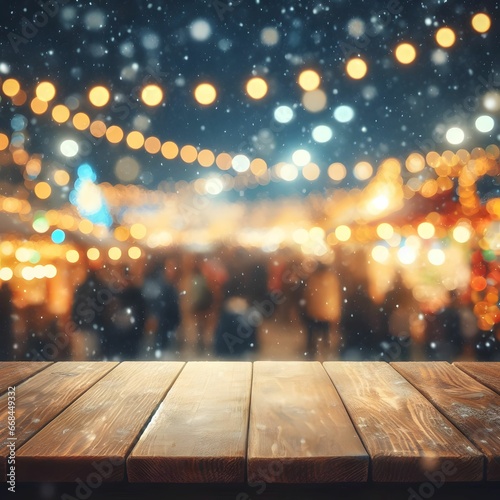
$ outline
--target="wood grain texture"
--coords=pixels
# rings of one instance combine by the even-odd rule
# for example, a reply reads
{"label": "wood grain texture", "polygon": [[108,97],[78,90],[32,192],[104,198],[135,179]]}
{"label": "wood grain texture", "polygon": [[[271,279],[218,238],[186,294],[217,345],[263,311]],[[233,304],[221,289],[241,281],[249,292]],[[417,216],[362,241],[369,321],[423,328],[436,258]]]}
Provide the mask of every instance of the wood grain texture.
{"label": "wood grain texture", "polygon": [[186,366],[164,400],[127,460],[127,474],[131,482],[220,483],[244,482],[245,476],[246,451],[252,370],[252,364],[248,362],[190,362]]}
{"label": "wood grain texture", "polygon": [[371,474],[374,481],[386,482],[428,481],[430,473],[438,475],[446,471],[445,481],[480,481],[483,477],[483,456],[427,399],[388,364],[381,362],[325,362],[324,366],[336,387],[371,458]]}
{"label": "wood grain texture", "polygon": [[[17,449],[60,413],[95,383],[118,364],[114,362],[60,362],[50,366],[16,387],[16,399],[15,444]],[[0,481],[5,481],[7,457],[9,453],[7,446],[9,442],[9,431],[7,427],[0,426]],[[8,411],[7,402],[7,393],[0,398],[0,422],[7,422]]]}
{"label": "wood grain texture", "polygon": [[414,386],[446,416],[487,458],[487,480],[500,480],[500,396],[475,380],[457,368],[445,362],[402,362],[390,364]]}
{"label": "wood grain texture", "polygon": [[85,482],[87,477],[97,477],[104,481],[121,481],[124,476],[126,456],[134,444],[140,432],[171,386],[184,364],[180,362],[123,362],[98,382],[63,412],[18,450],[16,460],[16,472],[18,481],[45,481],[74,482],[79,478]]}
{"label": "wood grain texture", "polygon": [[500,394],[500,362],[456,362],[452,364],[477,380],[484,385],[495,391],[498,394]]}
{"label": "wood grain texture", "polygon": [[368,456],[334,387],[320,363],[316,362],[254,362],[248,450],[248,479],[250,484],[273,483],[320,483],[348,481],[355,482],[366,481],[368,476]]}
{"label": "wood grain texture", "polygon": [[6,393],[8,386],[14,386],[18,384],[51,365],[53,362],[17,361],[12,362],[8,361],[6,362],[0,362],[0,394]]}

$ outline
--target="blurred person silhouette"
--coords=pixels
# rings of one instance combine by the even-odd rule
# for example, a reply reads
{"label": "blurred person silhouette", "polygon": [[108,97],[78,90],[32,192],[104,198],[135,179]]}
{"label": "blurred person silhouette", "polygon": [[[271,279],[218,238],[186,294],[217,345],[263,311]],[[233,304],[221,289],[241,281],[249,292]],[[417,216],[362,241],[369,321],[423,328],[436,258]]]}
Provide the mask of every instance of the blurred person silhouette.
{"label": "blurred person silhouette", "polygon": [[369,283],[367,269],[367,261],[364,252],[354,252],[348,256],[345,252],[342,256],[342,266],[340,270],[342,294],[342,307],[340,320],[341,340],[340,345],[341,357],[345,360],[370,360],[376,358],[377,344],[380,333],[380,313],[369,291]]}
{"label": "blurred person silhouette", "polygon": [[337,327],[340,316],[340,294],[338,276],[326,265],[320,262],[310,276],[306,279],[301,301],[302,319],[306,327],[306,339],[305,354],[307,358],[312,359],[319,357],[323,358],[331,354],[335,357],[335,352],[338,346],[338,331]]}
{"label": "blurred person silhouette", "polygon": [[190,308],[194,319],[197,338],[197,347],[198,353],[202,354],[210,346],[207,338],[209,334],[209,324],[210,314],[214,298],[207,279],[199,262],[196,262],[192,273],[191,284],[188,299],[190,303]]}
{"label": "blurred person silhouette", "polygon": [[141,289],[134,281],[128,267],[123,266],[108,273],[105,285],[115,288],[115,292],[111,294],[110,300],[104,306],[102,321],[101,338],[102,351],[105,358],[109,360],[132,360],[138,357],[143,338],[146,315],[146,303],[141,293]]}
{"label": "blurred person silhouette", "polygon": [[181,315],[178,291],[174,284],[176,269],[175,262],[167,259],[163,262],[158,262],[154,263],[143,283],[142,292],[146,305],[146,320],[147,330],[151,332],[154,336],[153,354],[155,358],[161,358],[166,350],[176,350],[178,355],[179,344],[178,346],[177,330],[181,322]]}
{"label": "blurred person silhouette", "polygon": [[6,361],[13,360],[15,352],[14,346],[13,317],[12,319],[13,313],[12,292],[9,284],[5,281],[3,281],[0,287],[0,361]]}
{"label": "blurred person silhouette", "polygon": [[444,305],[434,313],[427,316],[426,339],[426,358],[430,361],[455,361],[462,354],[464,346],[464,337],[462,333],[457,292],[454,290],[447,293]]}
{"label": "blurred person silhouette", "polygon": [[93,261],[89,261],[88,273],[85,279],[77,289],[73,297],[72,314],[72,319],[78,327],[78,331],[77,335],[83,346],[86,354],[76,354],[77,358],[82,357],[85,359],[99,359],[101,355],[100,333],[104,327],[104,311],[105,307],[112,297],[112,291],[106,285],[101,277],[102,272],[98,272],[96,265]]}
{"label": "blurred person silhouette", "polygon": [[218,322],[215,330],[214,339],[214,353],[217,358],[237,359],[246,358],[251,359],[258,352],[258,326],[262,321],[262,314],[255,308],[250,306],[248,299],[242,296],[240,283],[237,279],[233,278],[230,282],[227,288],[227,295],[222,305]]}
{"label": "blurred person silhouette", "polygon": [[417,314],[419,309],[417,301],[414,298],[412,292],[404,283],[401,274],[397,272],[393,283],[391,289],[387,291],[381,309],[380,319],[381,323],[380,327],[379,352],[381,359],[391,361],[405,361],[411,359],[411,325],[412,317]]}

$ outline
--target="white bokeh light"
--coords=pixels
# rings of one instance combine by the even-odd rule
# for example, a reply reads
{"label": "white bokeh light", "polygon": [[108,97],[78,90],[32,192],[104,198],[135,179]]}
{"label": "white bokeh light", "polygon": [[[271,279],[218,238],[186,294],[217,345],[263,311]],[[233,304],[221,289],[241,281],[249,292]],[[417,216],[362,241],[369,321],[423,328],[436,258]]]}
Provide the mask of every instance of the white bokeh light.
{"label": "white bokeh light", "polygon": [[332,129],[328,126],[324,125],[319,125],[314,128],[312,132],[312,136],[315,141],[319,143],[324,143],[329,141],[333,137],[333,133]]}
{"label": "white bokeh light", "polygon": [[248,157],[244,155],[240,154],[235,156],[232,160],[232,166],[234,170],[240,173],[244,172],[248,170],[250,166],[250,161]]}
{"label": "white bokeh light", "polygon": [[79,150],[79,147],[76,141],[68,139],[63,141],[60,146],[60,150],[63,155],[69,158],[71,158],[77,155]]}
{"label": "white bokeh light", "polygon": [[294,117],[294,113],[292,109],[288,106],[279,106],[274,112],[274,117],[277,122],[285,124],[285,123],[289,123],[293,118]]}
{"label": "white bokeh light", "polygon": [[451,144],[456,145],[460,144],[464,141],[465,137],[464,131],[461,128],[457,127],[451,127],[446,133],[446,140]]}
{"label": "white bokeh light", "polygon": [[210,25],[206,20],[202,19],[196,19],[190,26],[190,34],[193,39],[200,42],[208,40],[212,33],[212,30]]}
{"label": "white bokeh light", "polygon": [[311,160],[311,156],[309,152],[307,150],[301,149],[295,151],[292,156],[292,160],[295,165],[299,167],[303,167],[308,164]]}
{"label": "white bokeh light", "polygon": [[482,115],[477,118],[475,122],[476,129],[480,132],[487,133],[493,130],[495,123],[492,117],[491,117],[487,115]]}
{"label": "white bokeh light", "polygon": [[334,117],[338,122],[342,123],[346,123],[352,120],[354,116],[354,109],[349,106],[345,105],[341,105],[334,110]]}
{"label": "white bokeh light", "polygon": [[291,181],[295,180],[298,176],[298,170],[296,166],[291,164],[285,164],[281,167],[280,172],[280,176],[283,180],[287,181]]}

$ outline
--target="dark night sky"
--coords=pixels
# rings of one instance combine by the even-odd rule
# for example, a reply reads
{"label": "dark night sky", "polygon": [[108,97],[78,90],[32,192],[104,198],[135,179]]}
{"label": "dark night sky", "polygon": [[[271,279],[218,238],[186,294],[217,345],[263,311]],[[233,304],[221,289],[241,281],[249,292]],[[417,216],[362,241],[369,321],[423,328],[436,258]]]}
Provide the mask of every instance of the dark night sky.
{"label": "dark night sky", "polygon": [[[290,161],[293,150],[307,149],[327,180],[326,170],[331,162],[342,161],[349,167],[364,159],[376,164],[388,155],[402,158],[416,149],[424,153],[431,142],[437,151],[488,145],[498,141],[500,109],[485,109],[482,97],[487,91],[485,82],[500,91],[500,65],[498,27],[499,1],[349,1],[343,0],[294,2],[274,0],[245,0],[232,2],[231,10],[221,12],[228,1],[115,1],[99,2],[59,1],[57,11],[28,43],[19,42],[14,50],[11,34],[23,34],[23,17],[32,20],[41,7],[37,2],[22,0],[2,7],[0,41],[0,78],[18,77],[27,90],[43,79],[56,83],[59,103],[72,95],[81,96],[80,110],[132,131],[137,115],[146,115],[151,121],[144,134],[204,148],[263,157],[270,166],[279,161]],[[166,161],[159,155],[132,152],[123,144],[115,146],[103,141],[93,148],[90,158],[102,181],[117,182],[112,169],[119,157],[132,154],[142,163],[142,182],[151,188],[164,179],[195,179],[200,169],[177,161]],[[58,148],[62,139],[80,137],[69,125],[58,126],[44,116],[30,122],[28,150],[62,162]],[[302,92],[296,81],[301,69],[314,68],[322,77],[321,87],[329,97],[326,109],[313,114],[301,106]],[[86,92],[95,84],[107,85],[114,96],[122,94],[131,105],[111,105],[99,111],[86,102]],[[167,96],[162,107],[148,108],[138,101],[138,89],[146,83],[160,83]],[[368,76],[357,82],[345,75],[345,50],[351,48],[369,64]],[[268,95],[260,102],[246,97],[243,87],[253,71],[265,77],[270,86]],[[202,109],[191,95],[198,81],[211,81],[219,91],[215,105]],[[261,189],[266,193],[291,194],[322,187],[323,182],[298,181]],[[415,44],[418,54],[416,62],[405,67],[394,59],[393,48],[403,40]],[[28,106],[14,110],[6,100],[0,105],[0,130],[9,132],[12,115],[19,112],[33,118]],[[274,151],[256,153],[251,139],[264,129],[272,129]],[[458,37],[450,49],[439,49],[433,35],[441,26],[450,26]],[[469,21],[475,12],[487,12],[493,21],[490,31],[483,36],[473,30]],[[465,131],[465,141],[458,146],[450,145],[438,130],[441,123],[445,130],[456,125]],[[206,20],[212,32],[206,41],[194,41],[190,27],[195,20]],[[295,106],[295,118],[283,126],[272,117],[279,105]],[[324,144],[314,141],[310,132],[318,125],[331,126],[334,138]],[[349,123],[339,123],[332,115],[339,104],[351,106],[356,114]],[[495,119],[495,126],[489,134],[477,131],[474,125],[477,116],[487,114]],[[358,40],[349,34],[348,25],[354,19],[362,20],[370,36]],[[268,26],[279,30],[278,44],[268,47],[261,42],[261,31]],[[378,15],[391,4],[397,7],[386,23],[387,12]],[[356,180],[350,173],[342,185],[354,187]],[[97,19],[105,24],[94,30],[88,23]],[[372,26],[385,24],[377,34]]]}

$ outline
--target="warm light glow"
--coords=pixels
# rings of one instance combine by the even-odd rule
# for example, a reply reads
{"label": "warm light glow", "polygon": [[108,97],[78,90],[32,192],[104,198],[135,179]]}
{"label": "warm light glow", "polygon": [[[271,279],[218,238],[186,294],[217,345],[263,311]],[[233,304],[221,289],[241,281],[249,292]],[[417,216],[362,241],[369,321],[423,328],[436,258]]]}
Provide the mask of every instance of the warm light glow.
{"label": "warm light glow", "polygon": [[319,178],[320,174],[320,169],[318,165],[314,163],[310,163],[306,165],[305,165],[302,170],[302,174],[305,179],[311,181],[313,181]]}
{"label": "warm light glow", "polygon": [[316,71],[312,70],[305,70],[300,73],[298,80],[298,83],[302,89],[306,91],[310,91],[314,90],[318,88],[320,84],[320,76]]}
{"label": "warm light glow", "polygon": [[256,159],[253,159],[250,165],[250,169],[253,174],[257,176],[261,176],[265,174],[267,171],[267,164],[264,159],[258,158],[254,158]]}
{"label": "warm light glow", "polygon": [[348,226],[344,225],[340,225],[342,226],[338,226],[335,230],[335,235],[338,240],[343,242],[347,241],[351,238],[351,234],[352,234],[351,230]]}
{"label": "warm light glow", "polygon": [[232,156],[227,153],[221,153],[217,155],[216,159],[216,163],[217,167],[221,170],[228,170],[231,168],[232,164]]}
{"label": "warm light glow", "polygon": [[97,107],[102,107],[109,103],[110,95],[109,90],[102,86],[96,86],[91,89],[89,93],[89,99],[92,104]]}
{"label": "warm light glow", "polygon": [[388,248],[382,245],[376,245],[372,250],[371,255],[374,260],[379,263],[386,263],[390,255],[389,252]]}
{"label": "warm light glow", "polygon": [[0,269],[0,280],[4,281],[8,281],[13,278],[13,273],[12,269],[8,268],[9,267],[5,267]]}
{"label": "warm light glow", "polygon": [[412,44],[406,43],[400,43],[396,48],[395,52],[395,56],[398,61],[403,64],[410,64],[415,60],[416,56],[416,50]]}
{"label": "warm light glow", "polygon": [[40,114],[40,115],[46,112],[48,108],[48,103],[37,98],[35,98],[31,101],[30,106],[32,110],[35,114]]}
{"label": "warm light glow", "polygon": [[63,155],[69,158],[71,158],[77,155],[79,150],[79,147],[75,140],[68,139],[63,141],[60,146],[60,150]]}
{"label": "warm light glow", "polygon": [[252,98],[257,100],[263,98],[267,93],[268,89],[268,85],[264,79],[259,77],[256,77],[249,80],[246,85],[246,91],[248,95]]}
{"label": "warm light glow", "polygon": [[316,90],[305,92],[302,97],[302,104],[304,108],[308,111],[312,113],[316,113],[324,110],[327,105],[327,96],[325,92],[320,89],[316,89]]}
{"label": "warm light glow", "polygon": [[131,259],[135,260],[140,258],[142,254],[142,252],[140,248],[136,246],[135,246],[128,248],[128,255]]}
{"label": "warm light glow", "polygon": [[417,153],[411,153],[407,158],[405,164],[408,171],[412,173],[417,173],[424,169],[425,165],[425,159],[421,154]]}
{"label": "warm light glow", "polygon": [[89,127],[90,123],[90,119],[87,114],[83,113],[84,112],[80,112],[76,114],[75,114],[72,121],[74,126],[77,130],[85,130]]}
{"label": "warm light glow", "polygon": [[352,58],[347,62],[346,69],[348,76],[354,79],[362,79],[367,73],[368,68],[366,63],[363,59],[359,58]]}
{"label": "warm light glow", "polygon": [[68,108],[66,106],[62,105],[56,105],[52,110],[52,119],[58,123],[63,123],[67,122],[70,116],[70,112]]}
{"label": "warm light glow", "polygon": [[330,165],[328,169],[328,174],[331,179],[338,182],[343,180],[346,177],[347,171],[346,167],[341,163],[339,162],[335,162]]}
{"label": "warm light glow", "polygon": [[147,232],[146,228],[143,224],[139,223],[134,223],[130,228],[130,234],[134,239],[138,240],[142,239],[146,236]]}
{"label": "warm light glow", "polygon": [[6,134],[0,133],[0,151],[6,150],[9,145],[9,138]]}
{"label": "warm light glow", "polygon": [[132,149],[140,149],[144,144],[144,137],[142,133],[138,131],[131,131],[127,136],[126,141],[128,146]]}
{"label": "warm light glow", "polygon": [[192,163],[196,161],[198,154],[197,149],[192,145],[186,145],[181,148],[180,153],[181,159],[186,163]]}
{"label": "warm light glow", "polygon": [[151,136],[153,137],[148,137],[145,141],[144,146],[146,151],[151,154],[155,154],[159,152],[161,149],[161,142],[157,137]]}
{"label": "warm light glow", "polygon": [[68,250],[66,253],[66,260],[71,263],[75,263],[79,261],[80,256],[77,250],[71,249],[73,250]]}
{"label": "warm light glow", "polygon": [[16,80],[11,78],[9,79],[8,79],[3,82],[2,89],[5,95],[9,97],[13,97],[19,93],[20,89],[20,83]]}
{"label": "warm light glow", "polygon": [[423,239],[431,239],[435,234],[435,228],[433,224],[429,222],[424,222],[420,224],[419,223],[417,230],[419,236]]}
{"label": "warm light glow", "polygon": [[176,158],[179,152],[179,148],[178,147],[175,143],[171,141],[167,141],[162,145],[161,150],[162,155],[167,159],[172,159]]}
{"label": "warm light glow", "polygon": [[52,190],[50,186],[47,182],[40,182],[38,183],[37,183],[34,189],[35,193],[36,196],[40,199],[46,199],[50,197]]}
{"label": "warm light glow", "polygon": [[470,227],[466,225],[457,225],[453,230],[452,234],[454,239],[459,243],[467,243],[470,239],[472,235],[472,232]]}
{"label": "warm light glow", "polygon": [[215,100],[217,96],[216,90],[214,86],[208,83],[202,83],[196,87],[194,94],[195,98],[197,102],[203,105],[208,105],[212,104]]}
{"label": "warm light glow", "polygon": [[52,83],[44,81],[38,84],[36,90],[36,95],[38,99],[42,101],[47,102],[51,101],[56,95],[56,91],[55,87]]}
{"label": "warm light glow", "polygon": [[108,255],[110,259],[116,261],[120,259],[122,255],[122,251],[117,247],[111,247],[108,251]]}
{"label": "warm light glow", "polygon": [[99,259],[100,257],[100,252],[97,248],[93,247],[87,250],[87,256],[89,260],[94,261]]}
{"label": "warm light glow", "polygon": [[198,161],[201,166],[205,167],[209,167],[213,165],[215,160],[215,156],[212,151],[208,150],[209,149],[204,149],[199,152],[198,157]]}
{"label": "warm light glow", "polygon": [[377,227],[376,231],[378,236],[382,239],[387,240],[391,239],[394,233],[394,230],[392,226],[388,223],[382,223],[377,226]]}
{"label": "warm light glow", "polygon": [[109,127],[106,131],[106,136],[107,140],[111,143],[118,143],[123,139],[124,135],[123,130],[118,126],[113,125]]}
{"label": "warm light glow", "polygon": [[153,107],[158,105],[162,102],[163,98],[163,90],[158,86],[152,84],[145,86],[141,93],[141,98],[144,103],[149,106]]}
{"label": "warm light glow", "polygon": [[90,131],[93,136],[97,138],[103,137],[105,135],[107,127],[105,123],[104,122],[100,120],[96,120],[91,123],[90,127]]}
{"label": "warm light glow", "polygon": [[416,249],[410,246],[404,246],[399,249],[397,254],[399,259],[401,263],[407,265],[411,264],[415,261],[417,256],[417,252]]}
{"label": "warm light glow", "polygon": [[373,174],[373,168],[371,164],[365,161],[361,161],[356,164],[353,170],[353,173],[356,178],[361,181],[369,179]]}
{"label": "warm light glow", "polygon": [[444,264],[446,258],[445,253],[440,249],[436,248],[429,250],[429,251],[427,255],[429,261],[432,265],[439,266],[443,264]]}
{"label": "warm light glow", "polygon": [[491,20],[489,16],[487,14],[483,13],[478,13],[473,16],[471,22],[474,29],[475,30],[480,33],[484,33],[488,31],[490,29],[491,25]]}
{"label": "warm light glow", "polygon": [[436,41],[440,46],[446,48],[451,47],[455,43],[456,39],[455,33],[452,29],[447,27],[443,27],[438,30],[435,35]]}
{"label": "warm light glow", "polygon": [[60,169],[60,170],[55,171],[54,176],[54,180],[58,186],[64,186],[68,184],[70,180],[70,176],[68,172]]}

